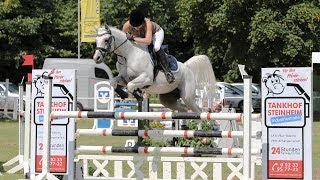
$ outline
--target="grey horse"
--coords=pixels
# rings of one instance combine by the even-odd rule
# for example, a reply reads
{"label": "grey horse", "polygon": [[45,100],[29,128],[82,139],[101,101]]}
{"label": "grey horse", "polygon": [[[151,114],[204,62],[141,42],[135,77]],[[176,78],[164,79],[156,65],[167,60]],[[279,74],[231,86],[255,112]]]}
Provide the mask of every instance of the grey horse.
{"label": "grey horse", "polygon": [[207,91],[208,95],[212,97],[215,90],[216,79],[209,58],[205,55],[200,55],[194,56],[184,63],[178,62],[178,70],[173,73],[175,77],[175,82],[169,84],[163,72],[159,72],[155,78],[154,76],[153,65],[151,57],[146,45],[138,45],[133,41],[129,41],[125,33],[117,28],[105,25],[97,29],[96,44],[96,49],[93,58],[96,63],[101,63],[104,59],[107,53],[114,53],[118,55],[118,60],[116,65],[119,75],[110,80],[111,85],[115,88],[119,85],[126,86],[129,92],[134,92],[134,90],[139,89],[148,94],[159,94],[159,99],[161,104],[168,108],[182,112],[190,111],[197,112],[201,112],[201,110],[196,103],[196,97],[195,93],[197,88],[205,89]]}

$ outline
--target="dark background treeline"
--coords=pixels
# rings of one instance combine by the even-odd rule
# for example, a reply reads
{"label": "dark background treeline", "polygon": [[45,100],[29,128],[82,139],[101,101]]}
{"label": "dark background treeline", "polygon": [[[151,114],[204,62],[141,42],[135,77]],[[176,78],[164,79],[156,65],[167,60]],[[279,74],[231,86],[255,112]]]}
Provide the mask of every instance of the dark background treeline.
{"label": "dark background treeline", "polygon": [[[260,68],[265,67],[284,67],[311,66],[311,52],[320,50],[320,2],[316,0],[298,0],[294,1],[262,0],[255,1],[247,0],[213,0],[201,1],[179,0],[133,0],[129,1],[115,0],[101,0],[101,21],[110,25],[121,28],[131,10],[139,8],[145,11],[148,17],[157,22],[165,29],[165,44],[169,44],[170,52],[183,62],[197,54],[205,54],[210,57],[216,76],[220,81],[233,82],[242,81],[237,65],[245,64],[249,73],[254,76],[253,81],[260,83]],[[35,68],[41,68],[45,57],[77,57],[77,16],[78,2],[73,0],[5,0],[0,2],[0,81],[9,78],[16,83],[21,80],[19,76],[23,70],[19,69],[22,62],[21,56],[25,54],[35,54]],[[81,43],[81,58],[92,58],[95,43]],[[106,58],[106,62],[113,70],[115,67],[115,57]]]}

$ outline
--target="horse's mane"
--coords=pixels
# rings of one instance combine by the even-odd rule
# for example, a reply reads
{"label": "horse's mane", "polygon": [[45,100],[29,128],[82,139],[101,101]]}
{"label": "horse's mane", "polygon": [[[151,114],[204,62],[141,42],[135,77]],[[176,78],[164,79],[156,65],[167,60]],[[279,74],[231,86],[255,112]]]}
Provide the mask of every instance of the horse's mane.
{"label": "horse's mane", "polygon": [[[122,36],[120,37],[126,39],[127,37],[126,38],[126,33],[116,27],[112,26],[110,26],[107,25],[103,27],[107,27],[106,26],[110,29],[113,35],[118,34],[116,35]],[[148,52],[147,45],[143,45],[135,43],[132,42],[131,45],[133,45],[133,46],[142,50]]]}
{"label": "horse's mane", "polygon": [[110,30],[114,32],[118,33],[125,37],[126,37],[125,34],[126,33],[116,27],[112,26],[109,26]]}

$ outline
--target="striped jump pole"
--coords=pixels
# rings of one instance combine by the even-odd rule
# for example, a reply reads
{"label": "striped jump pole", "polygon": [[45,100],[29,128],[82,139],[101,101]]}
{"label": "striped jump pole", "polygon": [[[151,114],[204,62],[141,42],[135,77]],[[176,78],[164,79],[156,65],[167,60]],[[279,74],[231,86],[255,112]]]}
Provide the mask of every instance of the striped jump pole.
{"label": "striped jump pole", "polygon": [[[145,119],[154,120],[166,120],[183,119],[206,120],[234,120],[239,123],[243,123],[243,113],[210,113],[202,112],[204,113],[184,112],[106,112],[84,111],[54,111],[50,114],[52,119],[61,118],[103,118],[126,119],[130,119],[147,120]],[[258,121],[260,120],[260,114],[253,114],[251,119]]]}
{"label": "striped jump pole", "polygon": [[[120,102],[116,102],[114,106],[115,108],[122,107],[138,107],[138,103],[128,103]],[[163,108],[166,107],[161,104],[149,104],[149,107],[152,108]]]}
{"label": "striped jump pole", "polygon": [[[101,153],[105,154],[118,153],[128,153],[149,154],[183,154],[188,155],[199,154],[204,155],[202,154],[213,155],[242,155],[243,153],[243,149],[239,148],[215,148],[201,147],[197,148],[189,147],[146,147],[148,146],[140,147],[124,147],[104,146],[80,146],[76,149],[78,153]],[[255,149],[251,151],[254,154],[259,154],[261,150]]]}
{"label": "striped jump pole", "polygon": [[[105,129],[77,129],[77,135],[80,136],[129,136],[150,137],[154,138],[171,137],[182,137],[186,138],[201,137],[207,137],[226,138],[243,137],[243,131],[211,131],[189,130],[119,130],[113,129],[115,130]],[[261,136],[260,130],[255,133],[257,134],[252,134],[253,139],[254,138],[260,138]]]}

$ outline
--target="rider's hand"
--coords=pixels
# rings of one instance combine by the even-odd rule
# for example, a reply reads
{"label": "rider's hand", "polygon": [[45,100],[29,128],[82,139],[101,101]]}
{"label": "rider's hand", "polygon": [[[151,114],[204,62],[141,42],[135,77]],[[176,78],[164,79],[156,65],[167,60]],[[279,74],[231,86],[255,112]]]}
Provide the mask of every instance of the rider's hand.
{"label": "rider's hand", "polygon": [[130,33],[126,33],[126,36],[128,40],[130,40],[134,41],[134,36],[131,34]]}

